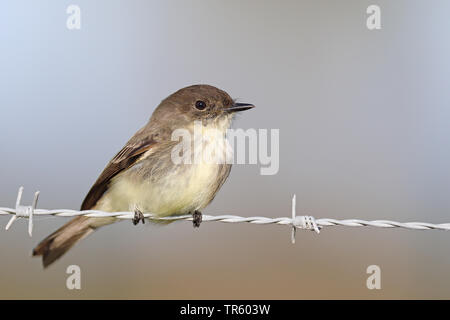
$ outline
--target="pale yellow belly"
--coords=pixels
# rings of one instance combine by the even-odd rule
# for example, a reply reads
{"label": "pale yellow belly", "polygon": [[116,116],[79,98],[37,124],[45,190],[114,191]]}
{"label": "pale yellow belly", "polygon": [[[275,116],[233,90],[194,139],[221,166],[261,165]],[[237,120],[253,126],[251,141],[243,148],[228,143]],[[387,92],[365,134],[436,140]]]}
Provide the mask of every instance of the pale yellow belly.
{"label": "pale yellow belly", "polygon": [[[160,216],[191,213],[195,210],[201,210],[209,204],[230,170],[222,170],[232,150],[224,135],[225,129],[230,125],[228,117],[216,128],[211,129],[203,127],[193,136],[201,135],[204,140],[201,146],[194,144],[193,153],[200,157],[195,157],[196,161],[178,164],[172,162],[167,166],[168,162],[156,162],[166,156],[165,161],[172,161],[167,156],[172,151],[172,147],[159,155],[149,156],[148,160],[143,160],[133,167],[124,171],[112,179],[108,189],[94,208],[105,211],[132,211],[136,208],[143,212],[153,213]],[[203,159],[215,159],[213,163]],[[195,128],[190,128],[191,132],[196,132]]]}
{"label": "pale yellow belly", "polygon": [[214,195],[219,172],[219,165],[215,164],[182,165],[173,170],[157,181],[151,181],[153,179],[141,180],[124,172],[113,179],[108,190],[99,201],[94,209],[105,211],[133,211],[136,207],[143,212],[149,212],[161,216],[192,213],[195,210],[201,210],[210,202]]}

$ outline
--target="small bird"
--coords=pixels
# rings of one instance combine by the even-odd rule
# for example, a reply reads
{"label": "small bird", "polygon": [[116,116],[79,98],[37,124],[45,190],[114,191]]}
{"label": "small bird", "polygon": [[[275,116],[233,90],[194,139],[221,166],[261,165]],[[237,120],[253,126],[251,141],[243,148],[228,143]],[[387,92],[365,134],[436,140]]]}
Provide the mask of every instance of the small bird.
{"label": "small bird", "polygon": [[[172,141],[172,133],[178,129],[182,129],[194,135],[195,125],[200,123],[203,135],[209,136],[209,149],[222,157],[226,132],[230,126],[236,112],[254,108],[252,104],[235,102],[226,92],[209,85],[192,85],[179,90],[164,99],[154,111],[148,123],[135,134],[107,165],[86,196],[81,206],[81,210],[99,210],[108,212],[135,211],[133,223],[145,222],[142,212],[150,212],[159,217],[177,215],[192,214],[194,227],[199,227],[201,220],[201,210],[211,202],[229,175],[232,165],[224,159],[215,162],[197,161],[179,163],[173,160],[172,154],[179,141]],[[47,267],[63,255],[76,243],[101,227],[116,222],[117,218],[96,218],[80,216],[73,219],[40,242],[33,250],[33,256],[43,256],[43,267]],[[193,155],[197,152],[195,145]]]}

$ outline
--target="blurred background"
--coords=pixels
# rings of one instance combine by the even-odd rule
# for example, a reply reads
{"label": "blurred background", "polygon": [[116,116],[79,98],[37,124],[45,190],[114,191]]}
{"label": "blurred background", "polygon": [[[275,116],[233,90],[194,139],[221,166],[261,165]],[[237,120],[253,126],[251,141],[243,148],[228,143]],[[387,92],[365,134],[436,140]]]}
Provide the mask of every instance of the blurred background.
{"label": "blurred background", "polygon": [[[297,194],[297,213],[323,218],[438,222],[450,222],[450,92],[448,85],[450,66],[450,3],[446,1],[259,1],[255,0],[237,1],[86,1],[8,1],[0,2],[0,115],[2,120],[0,138],[0,206],[14,207],[18,186],[25,185],[23,203],[30,204],[35,190],[41,190],[38,208],[77,208],[103,168],[136,130],[145,124],[159,101],[183,86],[200,83],[215,85],[241,100],[258,106],[235,121],[236,128],[280,129],[280,169],[278,175],[262,176],[258,165],[235,165],[227,182],[204,214],[281,217],[290,215],[292,194]],[[450,298],[450,236],[449,232],[393,229],[330,227],[317,234],[307,231],[297,231],[297,244],[291,245],[289,226],[206,223],[194,231],[190,222],[178,222],[167,226],[135,225],[128,221],[105,227],[83,241],[47,270],[42,268],[40,259],[30,257],[32,247],[70,218],[44,217],[36,219],[33,237],[28,238],[26,220],[17,221],[8,232],[0,229],[0,298],[167,299],[292,299],[335,298],[339,299]],[[81,290],[66,289],[66,268],[73,263],[81,267]],[[375,264],[381,267],[381,290],[366,289],[366,267]],[[368,31],[366,8],[373,3],[381,7],[381,30]],[[81,8],[81,30],[68,30],[66,8],[73,3]],[[0,216],[0,226],[3,230],[10,217]]]}

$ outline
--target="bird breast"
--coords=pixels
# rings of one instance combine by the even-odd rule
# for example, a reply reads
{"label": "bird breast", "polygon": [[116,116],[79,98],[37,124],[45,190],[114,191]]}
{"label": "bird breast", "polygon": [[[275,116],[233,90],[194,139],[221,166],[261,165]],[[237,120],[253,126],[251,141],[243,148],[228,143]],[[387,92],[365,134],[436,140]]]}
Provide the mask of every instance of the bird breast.
{"label": "bird breast", "polygon": [[[133,170],[127,170],[113,179],[109,189],[99,202],[97,209],[107,211],[131,211],[137,208],[143,212],[150,212],[162,216],[191,213],[195,210],[201,210],[209,204],[227,177],[231,166],[229,162],[232,151],[223,129],[212,126],[202,127],[201,133],[197,131],[193,136],[194,140],[192,144],[191,162],[175,164],[168,156],[169,150],[162,154],[151,156],[135,165]],[[135,174],[143,169],[146,173]],[[197,139],[202,139],[199,144]]]}

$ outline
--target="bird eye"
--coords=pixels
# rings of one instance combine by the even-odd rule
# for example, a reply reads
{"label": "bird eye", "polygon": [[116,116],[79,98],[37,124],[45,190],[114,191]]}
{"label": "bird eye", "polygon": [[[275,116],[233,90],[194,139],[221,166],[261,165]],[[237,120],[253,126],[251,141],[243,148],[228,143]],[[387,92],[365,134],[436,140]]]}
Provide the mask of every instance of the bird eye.
{"label": "bird eye", "polygon": [[200,110],[204,110],[206,107],[206,103],[203,101],[199,101],[201,100],[197,101],[196,101],[195,105],[196,109]]}

